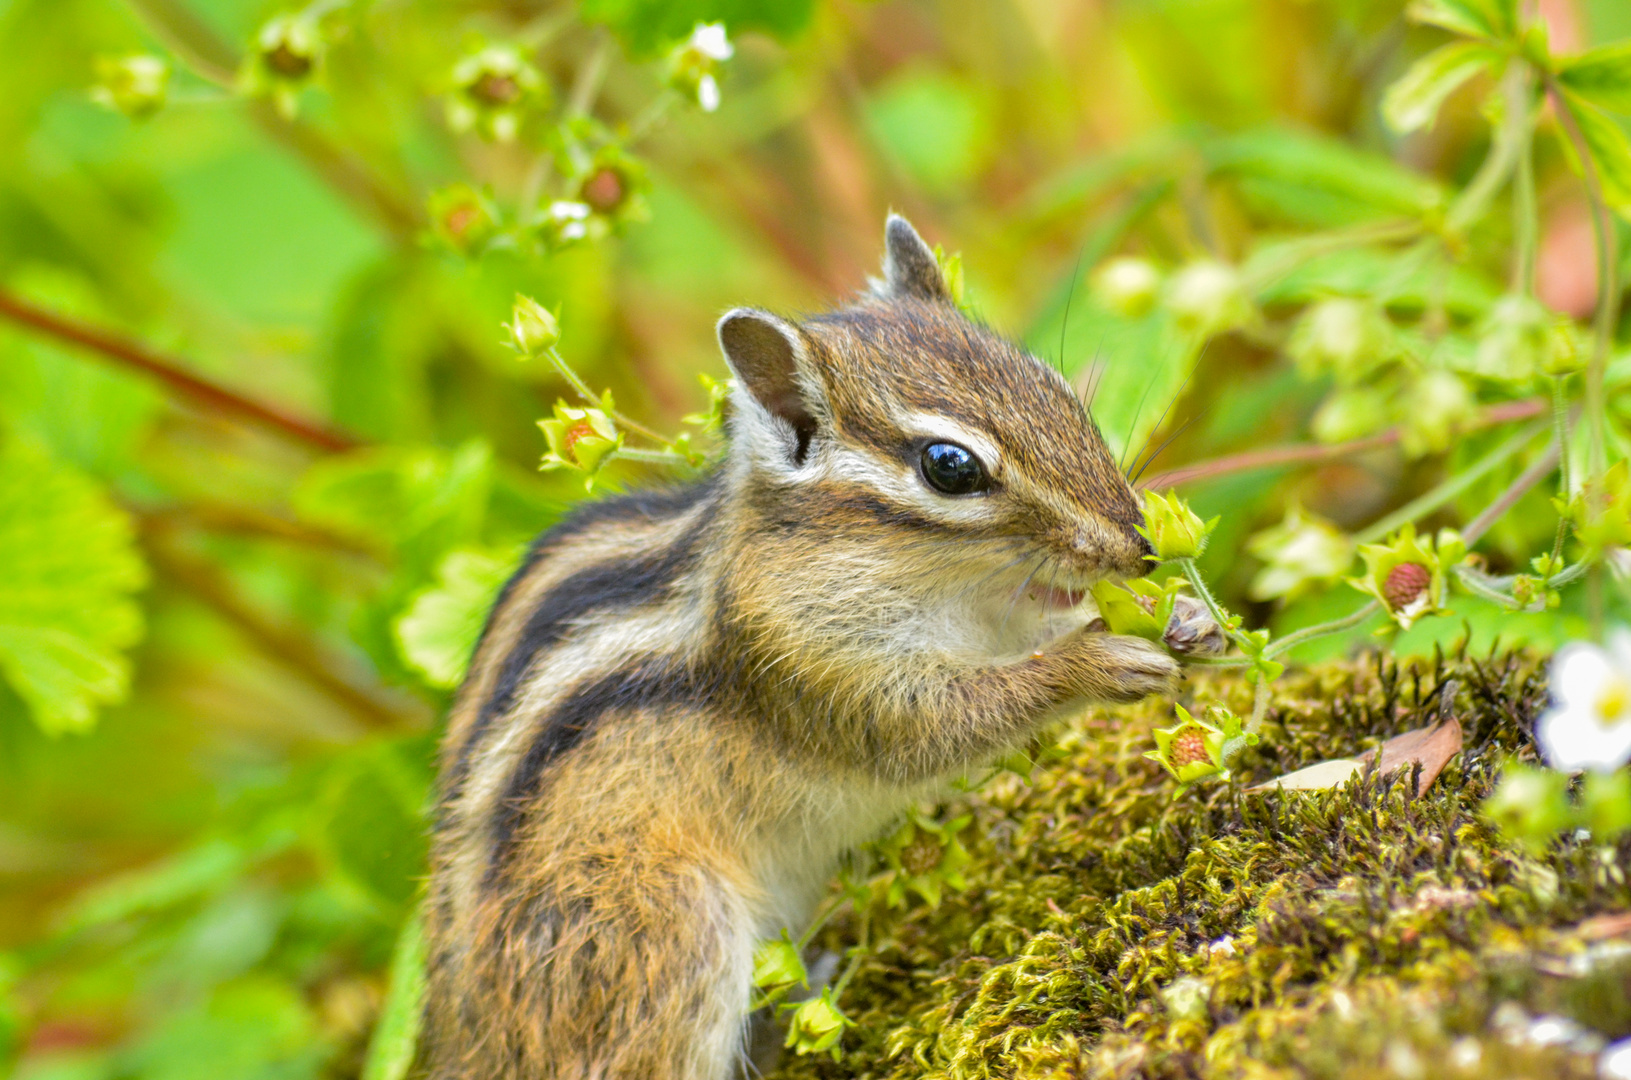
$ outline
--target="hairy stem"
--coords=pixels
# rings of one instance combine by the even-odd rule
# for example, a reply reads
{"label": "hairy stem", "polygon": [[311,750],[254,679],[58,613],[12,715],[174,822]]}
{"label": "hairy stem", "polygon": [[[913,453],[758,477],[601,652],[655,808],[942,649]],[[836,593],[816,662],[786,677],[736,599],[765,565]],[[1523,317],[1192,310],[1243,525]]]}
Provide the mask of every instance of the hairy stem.
{"label": "hairy stem", "polygon": [[1265,649],[1264,654],[1267,659],[1277,657],[1300,645],[1318,638],[1357,627],[1382,608],[1380,602],[1372,600],[1348,615],[1337,619],[1303,628],[1278,639]]}
{"label": "hairy stem", "polygon": [[[554,368],[584,402],[593,407],[600,407],[601,399],[595,395],[587,383],[564,359],[556,348],[550,347],[544,354]],[[669,445],[671,441],[655,431],[620,412],[614,410],[610,415],[617,424],[625,429],[663,446]],[[634,456],[632,451],[621,451],[629,456]]]}
{"label": "hairy stem", "polygon": [[360,442],[351,436],[252,399],[185,371],[183,363],[162,355],[118,334],[56,314],[0,291],[0,316],[61,341],[74,344],[105,360],[146,373],[202,408],[205,413],[223,413],[281,432],[323,450],[337,452],[355,448]]}

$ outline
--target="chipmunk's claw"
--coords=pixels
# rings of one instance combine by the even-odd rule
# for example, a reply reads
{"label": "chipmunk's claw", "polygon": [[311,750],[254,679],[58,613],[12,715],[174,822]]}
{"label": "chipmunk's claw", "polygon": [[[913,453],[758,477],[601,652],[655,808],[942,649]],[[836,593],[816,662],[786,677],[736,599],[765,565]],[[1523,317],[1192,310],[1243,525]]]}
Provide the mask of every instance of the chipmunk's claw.
{"label": "chipmunk's claw", "polygon": [[1228,640],[1221,626],[1215,621],[1204,603],[1197,598],[1180,595],[1175,600],[1172,613],[1165,631],[1163,642],[1170,650],[1184,656],[1207,657],[1220,655],[1227,649]]}

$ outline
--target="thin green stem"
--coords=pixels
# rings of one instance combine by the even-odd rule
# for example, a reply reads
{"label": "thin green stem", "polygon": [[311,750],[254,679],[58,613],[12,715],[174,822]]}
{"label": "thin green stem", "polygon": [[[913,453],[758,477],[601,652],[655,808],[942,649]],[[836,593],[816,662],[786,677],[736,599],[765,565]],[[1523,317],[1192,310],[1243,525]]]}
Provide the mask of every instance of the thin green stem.
{"label": "thin green stem", "polygon": [[[1559,497],[1565,504],[1570,499],[1572,491],[1571,462],[1569,435],[1569,407],[1566,390],[1566,375],[1553,378],[1553,418],[1554,438],[1560,450],[1559,459]],[[1561,558],[1568,527],[1568,516],[1560,513],[1551,554],[1552,565],[1556,565]]]}
{"label": "thin green stem", "polygon": [[1539,228],[1539,216],[1536,196],[1533,151],[1535,125],[1532,106],[1533,72],[1527,63],[1514,61],[1513,66],[1522,74],[1505,84],[1508,119],[1514,128],[1514,137],[1518,140],[1516,169],[1513,190],[1513,227],[1515,247],[1512,291],[1526,296],[1533,295]]}
{"label": "thin green stem", "polygon": [[1538,434],[1546,429],[1547,423],[1543,421],[1528,427],[1503,443],[1467,469],[1454,474],[1442,483],[1356,534],[1355,542],[1366,543],[1381,539],[1404,525],[1415,521],[1453,499],[1520,451]]}
{"label": "thin green stem", "polygon": [[1373,600],[1348,615],[1337,619],[1303,628],[1276,640],[1264,650],[1264,657],[1270,659],[1279,656],[1300,645],[1318,638],[1345,631],[1360,625],[1382,608],[1380,602]]}
{"label": "thin green stem", "polygon": [[[564,359],[556,348],[552,347],[543,352],[546,358],[561,376],[586,404],[599,408],[601,400],[583,379]],[[614,410],[610,415],[619,426],[642,437],[664,446],[669,445],[671,441],[660,434],[620,412]],[[633,457],[633,451],[626,449],[619,452]]]}
{"label": "thin green stem", "polygon": [[1516,605],[1515,598],[1509,593],[1497,587],[1493,581],[1469,567],[1459,566],[1453,568],[1454,575],[1463,588],[1474,594],[1504,607],[1512,607]]}
{"label": "thin green stem", "polygon": [[1469,548],[1473,545],[1532,488],[1552,472],[1558,466],[1558,447],[1554,443],[1493,502],[1462,530],[1461,535]]}
{"label": "thin green stem", "polygon": [[1256,683],[1252,715],[1245,726],[1245,730],[1250,733],[1255,734],[1259,732],[1265,718],[1269,701],[1268,682],[1266,678],[1259,677]]}
{"label": "thin green stem", "polygon": [[850,960],[845,970],[832,988],[831,998],[834,1002],[838,1001],[868,952],[871,924],[871,911],[868,909],[863,912],[861,932],[856,945],[852,947]]}
{"label": "thin green stem", "polygon": [[1187,579],[1207,608],[1209,613],[1220,628],[1239,645],[1247,639],[1237,631],[1231,630],[1229,617],[1210,591],[1193,558],[1185,558],[1176,560]]}
{"label": "thin green stem", "polygon": [[685,456],[668,450],[654,450],[625,446],[618,449],[616,453],[619,458],[653,464],[674,465],[688,464],[688,460]]}
{"label": "thin green stem", "polygon": [[1604,387],[1606,366],[1618,317],[1619,288],[1615,247],[1616,237],[1603,193],[1597,164],[1560,86],[1554,76],[1547,74],[1546,85],[1559,121],[1579,160],[1591,208],[1598,276],[1598,293],[1594,324],[1594,350],[1586,369],[1585,392],[1585,410],[1589,430],[1588,467],[1591,475],[1599,475],[1606,470],[1606,448]]}
{"label": "thin green stem", "polygon": [[[1496,129],[1492,146],[1474,177],[1450,206],[1445,219],[1445,233],[1457,238],[1487,211],[1490,203],[1517,166],[1524,142],[1519,125],[1526,122],[1526,118],[1514,115],[1509,108],[1506,122]],[[1527,66],[1515,62],[1510,65],[1503,79],[1503,88],[1510,96],[1512,84],[1522,85],[1527,78]]]}

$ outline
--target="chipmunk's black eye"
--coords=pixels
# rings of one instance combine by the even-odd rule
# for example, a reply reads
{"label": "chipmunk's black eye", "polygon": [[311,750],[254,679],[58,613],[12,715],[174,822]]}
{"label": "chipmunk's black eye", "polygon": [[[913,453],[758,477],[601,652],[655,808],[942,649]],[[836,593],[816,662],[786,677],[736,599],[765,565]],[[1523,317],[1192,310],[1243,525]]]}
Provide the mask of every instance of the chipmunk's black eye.
{"label": "chipmunk's black eye", "polygon": [[922,452],[920,468],[925,481],[935,490],[950,495],[963,495],[980,491],[987,487],[989,480],[984,466],[972,452],[957,444],[940,442],[927,445]]}

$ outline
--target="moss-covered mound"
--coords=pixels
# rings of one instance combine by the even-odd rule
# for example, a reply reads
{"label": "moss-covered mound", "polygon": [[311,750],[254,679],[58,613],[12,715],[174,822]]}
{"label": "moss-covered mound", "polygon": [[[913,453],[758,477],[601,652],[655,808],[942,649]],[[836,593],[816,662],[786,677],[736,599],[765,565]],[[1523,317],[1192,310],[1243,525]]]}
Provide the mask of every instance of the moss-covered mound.
{"label": "moss-covered mound", "polygon": [[[1631,843],[1608,849],[1568,837],[1537,859],[1506,843],[1478,812],[1506,756],[1532,757],[1531,726],[1545,699],[1544,670],[1536,658],[1516,654],[1398,666],[1374,660],[1289,674],[1278,683],[1262,744],[1248,753],[1240,783],[1199,785],[1183,793],[1144,752],[1171,713],[1160,703],[1088,714],[1062,740],[1067,756],[1035,771],[1028,784],[1006,776],[969,799],[976,824],[962,834],[972,855],[968,888],[939,905],[873,911],[870,954],[843,997],[855,1022],[843,1060],[783,1059],[778,1078],[849,1077],[1591,1077],[1602,1045],[1631,1033],[1631,923],[1611,917],[1631,907],[1625,873]],[[1321,760],[1352,755],[1436,719],[1447,682],[1467,745],[1422,798],[1409,774],[1361,779],[1335,791],[1245,794],[1245,786]],[[1250,691],[1236,679],[1200,675],[1191,685],[1194,699],[1249,710]],[[860,917],[846,914],[823,933],[826,948],[847,949],[860,931]]]}

